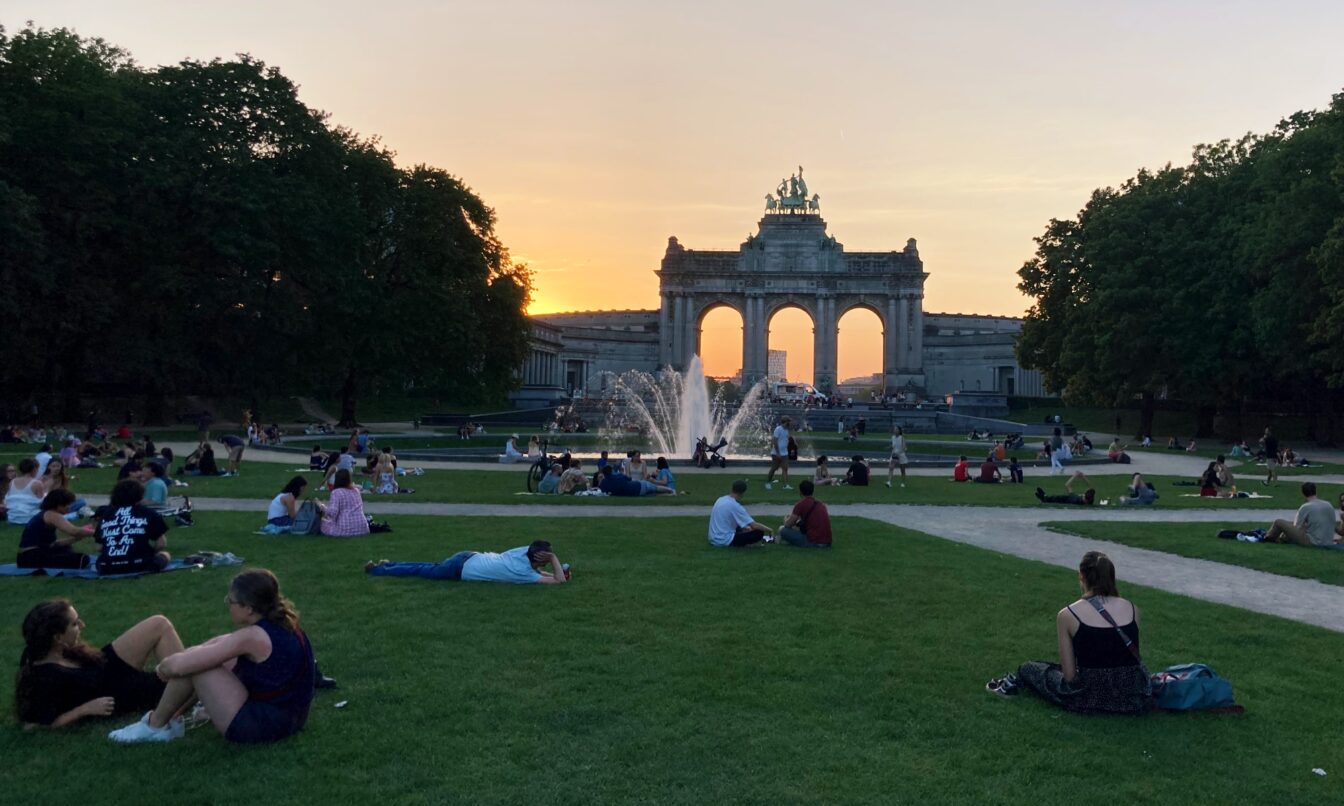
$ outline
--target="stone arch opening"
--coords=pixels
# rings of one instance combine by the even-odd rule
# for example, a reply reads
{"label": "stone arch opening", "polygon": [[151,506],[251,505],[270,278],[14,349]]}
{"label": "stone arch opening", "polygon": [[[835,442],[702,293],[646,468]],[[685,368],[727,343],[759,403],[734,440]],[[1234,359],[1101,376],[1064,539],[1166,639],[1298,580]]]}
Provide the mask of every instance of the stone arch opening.
{"label": "stone arch opening", "polygon": [[700,313],[696,328],[696,352],[701,358],[706,376],[725,379],[740,373],[744,363],[743,341],[745,322],[742,312],[728,302],[718,302],[705,307]]}
{"label": "stone arch opening", "polygon": [[[767,338],[766,373],[774,382],[789,381],[813,384],[814,364],[814,345],[816,322],[812,312],[798,302],[786,301],[772,308],[766,320]],[[777,359],[773,372],[770,366],[771,351],[784,352],[783,368]]]}
{"label": "stone arch opening", "polygon": [[885,327],[880,310],[869,304],[861,303],[849,307],[842,312],[837,322],[837,377],[840,384],[852,384],[864,379],[863,386],[882,389],[884,384],[884,349]]}

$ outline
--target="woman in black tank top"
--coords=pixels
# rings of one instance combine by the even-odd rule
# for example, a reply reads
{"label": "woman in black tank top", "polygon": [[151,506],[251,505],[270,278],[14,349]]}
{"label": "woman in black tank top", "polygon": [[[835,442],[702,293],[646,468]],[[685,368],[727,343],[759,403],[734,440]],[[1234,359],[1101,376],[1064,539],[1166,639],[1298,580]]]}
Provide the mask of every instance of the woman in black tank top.
{"label": "woman in black tank top", "polygon": [[1084,595],[1078,601],[1060,610],[1056,618],[1059,643],[1060,664],[1032,660],[1022,664],[1014,674],[992,680],[986,688],[994,693],[1008,697],[1024,686],[1046,700],[1069,710],[1081,712],[1140,713],[1152,708],[1150,679],[1139,652],[1140,626],[1138,608],[1118,595],[1113,564],[1105,554],[1096,551],[1086,553],[1079,567],[1079,583]]}

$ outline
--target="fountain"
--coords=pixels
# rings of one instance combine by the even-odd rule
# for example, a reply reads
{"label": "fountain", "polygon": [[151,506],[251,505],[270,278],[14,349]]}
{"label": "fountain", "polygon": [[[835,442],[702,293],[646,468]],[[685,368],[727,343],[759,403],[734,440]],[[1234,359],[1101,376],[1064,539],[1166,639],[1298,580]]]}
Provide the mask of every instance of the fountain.
{"label": "fountain", "polygon": [[745,393],[735,409],[718,394],[711,400],[701,358],[695,355],[684,375],[666,366],[656,374],[633,370],[610,376],[609,391],[608,435],[614,437],[636,431],[648,439],[650,451],[670,457],[690,458],[698,438],[705,437],[715,444],[719,439],[727,439],[727,452],[734,454],[759,454],[765,444],[767,429],[761,419],[765,384],[758,383]]}

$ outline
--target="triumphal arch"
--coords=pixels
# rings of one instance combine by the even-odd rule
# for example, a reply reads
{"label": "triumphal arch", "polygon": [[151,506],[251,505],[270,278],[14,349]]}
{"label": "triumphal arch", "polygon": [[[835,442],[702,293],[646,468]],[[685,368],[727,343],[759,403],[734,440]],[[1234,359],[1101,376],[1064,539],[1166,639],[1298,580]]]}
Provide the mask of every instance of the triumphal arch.
{"label": "triumphal arch", "polygon": [[923,388],[923,294],[926,275],[913,238],[898,252],[848,252],[828,231],[820,213],[820,196],[809,192],[800,166],[797,173],[780,182],[774,193],[765,194],[765,210],[757,229],[737,250],[692,250],[671,237],[659,271],[661,301],[659,363],[683,370],[700,349],[701,323],[708,312],[723,305],[735,309],[743,319],[743,382],[749,385],[767,376],[769,323],[776,312],[787,307],[800,308],[810,316],[814,326],[814,386],[827,392],[836,384],[837,322],[849,309],[865,308],[876,314],[882,324],[883,382],[888,394]]}

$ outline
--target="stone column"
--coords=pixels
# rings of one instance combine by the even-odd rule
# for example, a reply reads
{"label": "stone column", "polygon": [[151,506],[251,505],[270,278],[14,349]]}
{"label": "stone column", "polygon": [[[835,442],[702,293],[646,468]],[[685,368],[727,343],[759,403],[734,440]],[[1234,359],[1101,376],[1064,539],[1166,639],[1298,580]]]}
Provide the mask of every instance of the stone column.
{"label": "stone column", "polygon": [[908,326],[909,318],[909,309],[910,301],[903,293],[897,300],[896,315],[897,333],[896,337],[897,359],[896,363],[898,372],[905,372],[910,364],[910,334]]}
{"label": "stone column", "polygon": [[923,359],[923,327],[922,294],[912,297],[913,312],[911,327],[911,355],[910,368],[917,373],[922,373]]}
{"label": "stone column", "polygon": [[670,351],[671,355],[670,365],[677,371],[684,371],[688,359],[684,354],[685,332],[685,298],[678,292],[674,296],[673,317],[674,315],[673,334]]}
{"label": "stone column", "polygon": [[743,385],[747,386],[748,370],[751,365],[754,348],[754,342],[756,330],[756,317],[752,297],[744,297],[741,302],[742,330],[741,373]]}
{"label": "stone column", "polygon": [[822,391],[829,392],[833,389],[837,381],[836,372],[837,364],[838,326],[836,311],[836,301],[832,296],[818,296],[814,314],[814,386]]}
{"label": "stone column", "polygon": [[751,325],[746,328],[747,332],[744,341],[747,346],[747,352],[744,357],[743,376],[744,387],[749,388],[766,376],[768,365],[768,323],[764,298],[756,295],[747,296],[747,308]]}
{"label": "stone column", "polygon": [[670,365],[672,361],[671,350],[672,339],[671,326],[671,313],[668,295],[663,292],[660,296],[659,329],[659,356],[658,363],[660,367]]}
{"label": "stone column", "polygon": [[897,379],[899,350],[897,301],[895,296],[888,296],[883,314],[883,357],[882,361],[883,373],[884,393],[888,395],[895,393],[899,385]]}
{"label": "stone column", "polygon": [[683,370],[689,365],[693,357],[698,355],[699,323],[694,298],[688,297],[686,301],[686,320],[684,334],[685,339],[684,350],[684,363]]}

